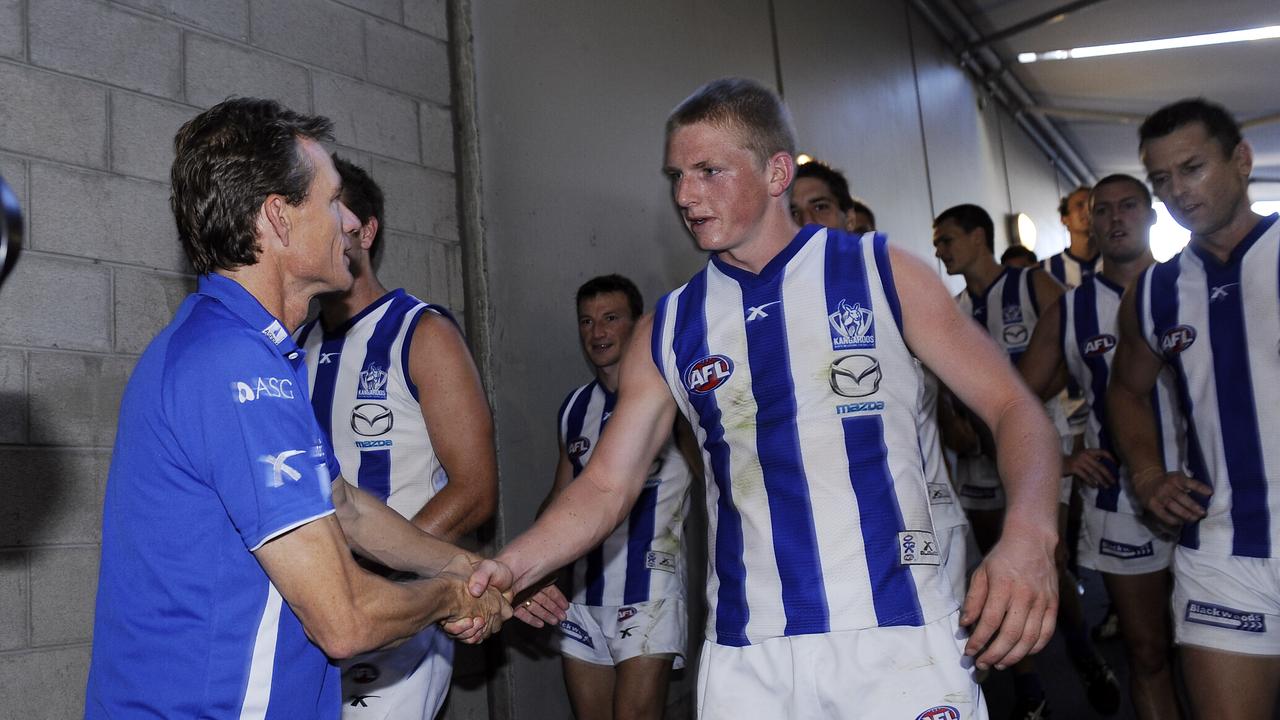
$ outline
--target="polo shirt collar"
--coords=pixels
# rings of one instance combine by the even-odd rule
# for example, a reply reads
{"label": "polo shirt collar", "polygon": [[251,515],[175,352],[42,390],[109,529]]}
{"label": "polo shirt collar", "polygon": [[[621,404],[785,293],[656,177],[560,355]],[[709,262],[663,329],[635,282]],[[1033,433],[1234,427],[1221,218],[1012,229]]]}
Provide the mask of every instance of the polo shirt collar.
{"label": "polo shirt collar", "polygon": [[198,280],[197,293],[217,300],[251,327],[260,332],[282,355],[291,356],[299,351],[299,347],[283,324],[262,306],[260,302],[245,288],[233,279],[214,273],[200,276]]}

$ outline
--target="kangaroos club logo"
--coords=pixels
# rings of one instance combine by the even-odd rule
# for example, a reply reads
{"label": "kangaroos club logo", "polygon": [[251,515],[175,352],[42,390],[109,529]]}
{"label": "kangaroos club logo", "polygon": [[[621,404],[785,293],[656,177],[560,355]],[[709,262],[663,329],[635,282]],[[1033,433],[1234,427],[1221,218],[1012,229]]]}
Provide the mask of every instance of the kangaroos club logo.
{"label": "kangaroos club logo", "polygon": [[1161,350],[1168,356],[1179,354],[1188,349],[1195,341],[1197,334],[1194,328],[1186,324],[1175,326],[1165,331],[1162,335],[1160,341]]}
{"label": "kangaroos club logo", "polygon": [[698,394],[707,394],[727,382],[733,372],[733,362],[726,356],[717,354],[705,357],[691,364],[684,374],[684,384],[692,392]]}

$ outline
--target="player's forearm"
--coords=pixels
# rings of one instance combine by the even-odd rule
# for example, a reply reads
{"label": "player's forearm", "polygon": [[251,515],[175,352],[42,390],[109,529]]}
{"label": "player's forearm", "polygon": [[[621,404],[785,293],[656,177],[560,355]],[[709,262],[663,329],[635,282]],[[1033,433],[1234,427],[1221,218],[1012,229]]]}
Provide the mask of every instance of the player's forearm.
{"label": "player's forearm", "polygon": [[[515,579],[514,589],[517,593],[529,587],[544,577],[581,556],[604,540],[617,526],[636,499],[638,493],[623,489],[613,489],[593,483],[589,477],[580,477],[563,490],[530,528],[506,546],[496,558],[511,568]],[[639,482],[627,484],[639,488]]]}
{"label": "player's forearm", "polygon": [[412,519],[412,523],[420,529],[436,538],[452,543],[462,536],[472,532],[491,518],[496,509],[496,487],[494,492],[474,492],[467,487],[450,483],[434,496]]}
{"label": "player's forearm", "polygon": [[1156,420],[1148,396],[1135,392],[1121,382],[1113,381],[1109,386],[1106,397],[1109,424],[1122,462],[1132,471],[1142,471],[1153,467],[1163,469],[1163,460],[1158,446]]}
{"label": "player's forearm", "polygon": [[335,481],[334,501],[337,517],[352,550],[389,568],[410,572],[426,577],[434,576],[459,554],[472,555],[451,544],[431,536],[416,527],[393,510],[368,494],[348,485],[344,487],[339,486],[344,480]]}
{"label": "player's forearm", "polygon": [[1059,483],[1061,476],[1061,453],[1059,436],[1042,407],[1028,394],[1011,403],[996,421],[996,441],[998,466],[1007,497],[1006,525],[1022,528],[1042,528],[1056,536]]}

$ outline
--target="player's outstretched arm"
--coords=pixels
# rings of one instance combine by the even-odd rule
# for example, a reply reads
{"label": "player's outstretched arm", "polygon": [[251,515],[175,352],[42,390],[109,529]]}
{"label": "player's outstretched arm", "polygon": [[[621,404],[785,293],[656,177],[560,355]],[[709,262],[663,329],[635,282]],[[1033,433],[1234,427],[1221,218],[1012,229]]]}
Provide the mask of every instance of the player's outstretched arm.
{"label": "player's outstretched arm", "polygon": [[1108,413],[1117,448],[1130,472],[1134,490],[1141,504],[1163,523],[1176,527],[1185,522],[1198,520],[1204,516],[1205,510],[1190,493],[1197,493],[1207,498],[1213,489],[1178,472],[1166,473],[1159,444],[1156,421],[1149,399],[1164,364],[1144,339],[1139,323],[1135,296],[1139,283],[1129,286],[1122,299],[1118,320],[1120,336],[1113,362],[1111,379],[1107,392]]}
{"label": "player's outstretched arm", "polygon": [[392,569],[412,572],[425,577],[432,577],[444,569],[460,554],[471,560],[480,560],[476,556],[422,531],[385,504],[339,477],[332,483],[332,498],[336,517],[352,551]]}
{"label": "player's outstretched arm", "polygon": [[1059,438],[1042,407],[995,344],[971,319],[962,315],[931,268],[905,252],[890,247],[890,259],[901,302],[904,330],[908,345],[939,378],[993,430],[997,447],[997,460],[1008,499],[1001,539],[976,570],[962,611],[961,624],[974,626],[965,652],[976,657],[978,667],[1005,667],[1043,648],[1053,633],[1058,599],[1054,554],[1057,537],[1056,509],[1060,468]]}
{"label": "player's outstretched arm", "polygon": [[498,493],[497,468],[491,412],[477,371],[459,330],[448,318],[427,311],[419,320],[410,346],[409,373],[419,391],[421,410],[433,448],[448,476],[448,483],[413,516],[413,523],[435,537],[452,542],[486,522],[496,512]]}
{"label": "player's outstretched arm", "polygon": [[308,637],[332,658],[344,658],[402,641],[433,622],[473,618],[468,624],[470,641],[477,642],[498,629],[512,611],[499,593],[492,592],[478,598],[468,592],[464,576],[446,572],[434,578],[397,584],[360,568],[353,559],[338,521],[332,516],[324,516],[269,541],[255,551],[255,555],[281,595],[298,616]]}
{"label": "player's outstretched arm", "polygon": [[507,545],[494,560],[483,562],[471,579],[471,592],[478,595],[488,585],[518,593],[599,544],[622,520],[638,497],[651,461],[669,433],[677,410],[669,390],[649,355],[653,316],[644,316],[636,326],[622,361],[617,405],[586,468],[554,500],[531,528]]}

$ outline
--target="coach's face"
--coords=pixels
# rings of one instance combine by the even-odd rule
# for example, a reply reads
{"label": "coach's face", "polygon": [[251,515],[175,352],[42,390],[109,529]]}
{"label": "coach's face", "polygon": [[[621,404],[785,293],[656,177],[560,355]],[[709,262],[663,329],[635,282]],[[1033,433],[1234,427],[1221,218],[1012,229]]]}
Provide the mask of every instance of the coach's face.
{"label": "coach's face", "polygon": [[293,275],[314,293],[348,290],[353,282],[347,254],[353,234],[360,230],[360,222],[341,200],[341,179],[328,153],[316,142],[309,139],[298,140],[301,153],[313,169],[312,180],[305,199],[298,205],[289,207],[290,220],[289,235]]}
{"label": "coach's face", "polygon": [[672,194],[682,218],[701,249],[714,252],[731,251],[753,240],[759,235],[770,200],[784,193],[791,177],[778,180],[772,159],[764,164],[746,148],[739,131],[701,122],[676,128],[668,138],[664,170],[672,185]]}
{"label": "coach's face", "polygon": [[1170,213],[1177,222],[1197,236],[1210,236],[1231,222],[1243,206],[1248,207],[1248,178],[1252,168],[1252,152],[1248,143],[1242,140],[1231,153],[1227,153],[1219,142],[1211,136],[1203,123],[1196,121],[1182,126],[1162,137],[1146,140],[1139,153],[1156,196],[1165,203]]}
{"label": "coach's face", "polygon": [[1155,213],[1148,203],[1143,190],[1131,182],[1108,182],[1095,188],[1090,198],[1091,214],[1091,229],[1105,262],[1129,262],[1149,251],[1149,231],[1156,218]]}

